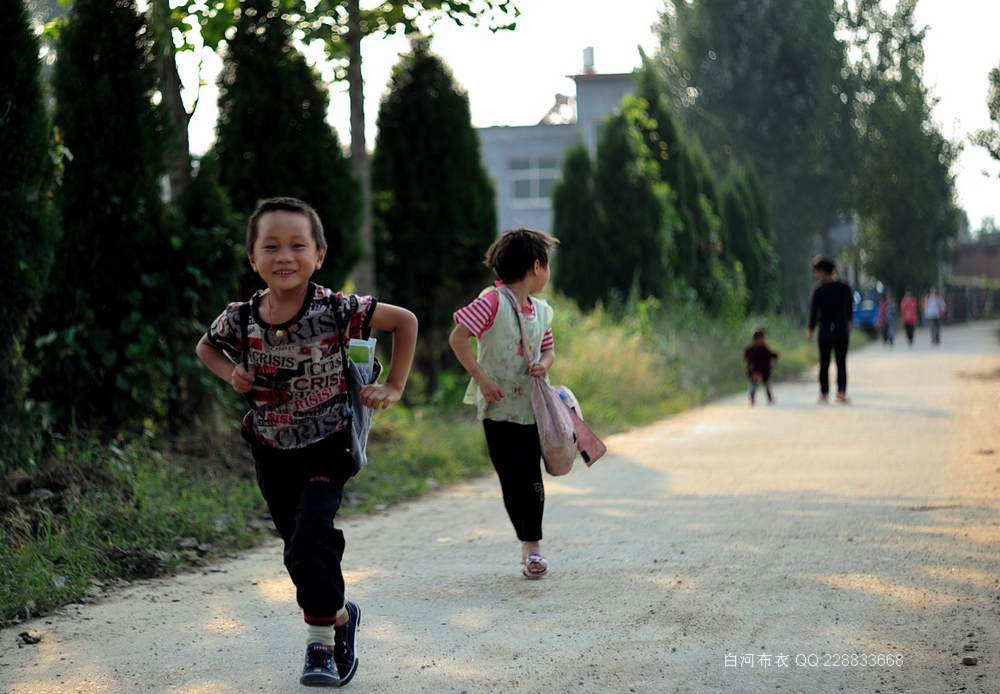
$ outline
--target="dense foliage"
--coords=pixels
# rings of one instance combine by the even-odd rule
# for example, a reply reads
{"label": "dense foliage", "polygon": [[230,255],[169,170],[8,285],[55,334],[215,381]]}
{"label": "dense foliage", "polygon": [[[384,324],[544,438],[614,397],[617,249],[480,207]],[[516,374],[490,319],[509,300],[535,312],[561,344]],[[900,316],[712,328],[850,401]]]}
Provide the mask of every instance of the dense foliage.
{"label": "dense foliage", "polygon": [[716,172],[723,176],[732,161],[754,160],[768,198],[780,257],[784,300],[795,302],[811,281],[808,259],[837,211],[849,207],[847,179],[851,168],[844,159],[851,143],[845,143],[846,121],[840,91],[843,50],[833,33],[834,0],[699,0],[695,2],[669,1],[661,20],[658,65],[675,109],[691,132],[699,137]]}
{"label": "dense foliage", "polygon": [[719,188],[719,212],[722,219],[723,241],[726,257],[739,262],[744,274],[747,290],[747,308],[750,313],[764,314],[773,311],[780,303],[780,282],[778,258],[769,218],[767,203],[751,160],[745,167],[733,162]]}
{"label": "dense foliage", "polygon": [[565,152],[561,180],[555,184],[552,195],[553,235],[560,240],[561,246],[554,255],[552,284],[585,309],[591,309],[609,293],[602,272],[604,259],[612,255],[611,240],[605,235],[603,223],[598,213],[598,198],[594,178],[594,166],[586,145],[581,141]]}
{"label": "dense foliage", "polygon": [[972,139],[973,143],[986,148],[994,159],[1000,161],[1000,66],[992,69],[989,74],[989,89],[987,99],[990,119],[993,124],[992,128],[977,131]]}
{"label": "dense foliage", "polygon": [[63,235],[55,248],[54,280],[45,287],[43,309],[32,326],[31,396],[51,409],[53,430],[67,430],[79,424],[92,424],[113,433],[125,428],[177,429],[193,420],[205,404],[206,382],[191,349],[218,307],[235,292],[236,262],[232,217],[210,166],[204,167],[175,210],[163,204],[164,142],[171,126],[154,103],[158,81],[157,62],[145,20],[133,2],[119,1],[109,11],[107,3],[77,0],[59,37],[57,62],[53,77],[56,122],[66,154],[65,170],[56,199],[63,219]]}
{"label": "dense foliage", "polygon": [[156,83],[155,63],[143,21],[133,1],[75,0],[59,42],[59,59],[54,72],[55,122],[72,158],[67,160],[58,199],[64,235],[57,247],[54,274],[34,328],[33,395],[52,404],[58,421],[106,422],[114,426],[146,417],[164,415],[174,392],[169,324],[180,289],[171,285],[169,268],[175,255],[171,242],[171,227],[161,200],[162,120],[151,99]]}
{"label": "dense foliage", "polygon": [[958,212],[954,203],[953,176],[950,169],[957,154],[956,146],[946,140],[932,120],[930,95],[922,80],[924,31],[914,26],[915,0],[901,0],[891,16],[874,3],[861,2],[856,14],[845,17],[844,23],[851,30],[858,56],[853,75],[856,84],[855,119],[861,139],[855,207],[862,220],[859,242],[862,269],[901,295],[904,286],[927,287],[936,282],[938,269],[947,252],[947,241],[958,233]]}
{"label": "dense foliage", "polygon": [[[218,135],[213,156],[218,159],[219,180],[229,194],[234,211],[246,218],[260,199],[281,196],[297,197],[310,203],[320,215],[329,249],[326,260],[314,278],[321,284],[339,290],[361,253],[358,231],[361,211],[360,191],[342,151],[336,132],[325,120],[329,98],[326,89],[319,84],[319,77],[292,44],[292,29],[269,0],[248,0],[244,4],[232,38],[228,42],[220,84]],[[257,288],[259,281],[248,269],[245,289]]]}
{"label": "dense foliage", "polygon": [[3,0],[0,4],[5,21],[0,24],[0,73],[5,77],[0,82],[0,206],[5,211],[1,222],[4,250],[0,257],[0,366],[0,459],[15,456],[19,447],[15,443],[25,434],[21,430],[26,382],[25,340],[29,321],[36,312],[47,284],[59,228],[51,195],[56,169],[53,162],[50,119],[46,110],[38,56],[40,45],[31,28],[25,7],[20,0]]}
{"label": "dense foliage", "polygon": [[669,198],[669,189],[660,182],[643,140],[643,126],[651,126],[644,101],[626,95],[619,111],[604,123],[597,145],[596,162],[592,164],[583,144],[571,150],[564,161],[564,175],[553,191],[555,233],[563,242],[558,254],[558,270],[554,276],[555,286],[589,310],[599,301],[623,301],[634,288],[640,297],[663,296],[670,286],[666,258],[671,244],[676,213]]}
{"label": "dense foliage", "polygon": [[415,365],[431,381],[451,356],[446,337],[453,325],[452,312],[474,298],[490,278],[482,260],[497,231],[494,189],[481,160],[478,137],[472,126],[468,98],[442,60],[431,52],[427,40],[420,38],[412,41],[412,52],[400,58],[380,107],[378,119],[379,132],[372,164],[373,187],[380,203],[376,211],[379,297],[412,309],[420,321],[420,337]]}
{"label": "dense foliage", "polygon": [[[802,308],[810,278],[808,258],[816,251],[834,252],[828,229],[837,219],[858,214],[861,228],[853,242],[835,249],[860,272],[897,288],[907,283],[926,284],[934,277],[947,240],[956,230],[951,167],[956,151],[930,119],[931,99],[921,80],[923,61],[922,32],[913,26],[914,0],[899,1],[891,14],[876,0],[696,0],[668,2],[660,26],[661,45],[656,60],[676,112],[703,143],[715,170],[721,175],[734,163],[755,165],[771,211],[786,309]],[[732,186],[723,208],[735,210]]]}
{"label": "dense foliage", "polygon": [[599,301],[621,303],[628,295],[698,301],[711,313],[743,313],[746,308],[742,273],[728,252],[718,207],[715,179],[696,141],[685,141],[657,91],[642,89],[655,103],[631,96],[624,97],[616,112],[605,123],[598,142],[596,160],[593,164],[582,144],[570,150],[563,163],[563,176],[553,192],[554,230],[566,243],[560,248],[554,281],[557,287],[589,309]]}

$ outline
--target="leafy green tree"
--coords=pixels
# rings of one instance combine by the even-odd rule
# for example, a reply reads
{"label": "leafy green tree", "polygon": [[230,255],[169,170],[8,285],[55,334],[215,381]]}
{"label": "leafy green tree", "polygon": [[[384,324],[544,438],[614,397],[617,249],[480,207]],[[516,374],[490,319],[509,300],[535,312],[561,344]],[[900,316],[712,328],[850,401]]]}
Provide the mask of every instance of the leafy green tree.
{"label": "leafy green tree", "polygon": [[[230,196],[234,211],[246,218],[253,210],[258,200],[276,196],[293,196],[309,202],[320,214],[330,251],[315,280],[334,289],[341,287],[361,253],[358,229],[362,207],[358,187],[343,153],[336,133],[325,120],[329,99],[327,91],[319,84],[319,77],[292,45],[291,28],[270,0],[248,0],[242,4],[234,35],[228,42],[220,84],[218,137],[213,152],[218,161],[219,180]],[[247,272],[247,286],[256,286],[260,281]]]}
{"label": "leafy green tree", "polygon": [[954,179],[950,169],[958,148],[943,137],[932,119],[930,97],[921,77],[924,58],[923,41],[925,30],[914,27],[915,0],[900,0],[893,14],[884,13],[877,3],[861,2],[855,15],[849,17],[859,56],[855,69],[861,80],[856,116],[862,154],[856,195],[858,211],[862,218],[860,244],[865,272],[897,290],[904,286],[929,286],[934,280],[947,251],[947,241],[958,233],[958,215],[954,200]]}
{"label": "leafy green tree", "polygon": [[662,82],[644,55],[644,69],[637,72],[638,95],[645,101],[649,118],[648,127],[642,128],[643,139],[655,169],[655,176],[668,186],[670,199],[678,216],[678,223],[674,229],[668,264],[678,280],[702,298],[708,295],[707,287],[703,283],[710,278],[705,271],[713,251],[711,221],[704,213],[707,209],[701,198],[706,192],[705,187],[712,174],[704,168],[696,169],[696,163],[703,164],[703,157],[693,158],[692,143],[686,141],[664,98]]}
{"label": "leafy green tree", "polygon": [[[509,17],[516,18],[519,13],[511,0],[479,0],[475,2],[456,2],[452,0],[388,0],[363,9],[360,0],[321,0],[307,3],[300,0],[273,0],[271,5],[306,41],[317,39],[324,41],[329,57],[341,65],[336,77],[347,80],[351,106],[351,162],[356,178],[361,183],[362,206],[361,234],[363,258],[354,275],[355,284],[362,293],[373,292],[375,284],[374,243],[371,228],[371,180],[365,132],[361,41],[368,36],[386,36],[398,33],[414,34],[440,19],[449,19],[459,25],[488,25],[492,31],[515,28]],[[158,12],[160,36],[170,36],[171,32],[182,39],[180,50],[191,50],[196,47],[190,26],[196,26],[206,48],[217,51],[239,19],[244,2],[237,0],[188,0],[182,5]],[[191,114],[184,110],[180,94],[180,81],[174,78],[177,69],[170,65],[176,55],[172,42],[164,41],[162,53],[170,59],[164,67],[164,96],[179,132],[185,133]],[[171,171],[171,180],[185,177],[182,159],[178,157],[179,171]],[[153,0],[162,10],[168,7],[168,0]]]}
{"label": "leafy green tree", "polygon": [[420,320],[421,336],[415,363],[433,390],[436,375],[450,357],[446,337],[453,324],[452,311],[480,290],[489,278],[482,260],[486,249],[496,236],[495,191],[481,160],[478,136],[472,126],[468,98],[442,59],[430,52],[428,40],[418,37],[411,42],[412,53],[402,56],[394,70],[388,91],[381,101],[378,119],[379,130],[372,165],[373,186],[383,204],[376,215],[380,235],[377,258],[380,268],[379,295],[412,309]]}
{"label": "leafy green tree", "polygon": [[659,24],[660,46],[656,58],[673,106],[691,132],[700,139],[716,173],[723,175],[732,159],[742,161],[749,158],[756,162],[771,209],[776,211],[775,228],[786,302],[803,297],[810,281],[807,260],[813,250],[816,237],[822,239],[837,210],[850,207],[850,148],[843,145],[848,124],[844,114],[847,98],[842,92],[843,47],[835,36],[834,0],[670,0]]}
{"label": "leafy green tree", "polygon": [[752,163],[743,168],[733,162],[720,187],[720,212],[726,232],[724,240],[727,259],[740,261],[748,289],[747,310],[753,313],[768,313],[776,308],[780,298],[780,282],[777,257],[770,229],[766,206]]}
{"label": "leafy green tree", "polygon": [[562,166],[562,175],[552,191],[553,235],[562,242],[553,257],[553,285],[577,302],[581,308],[590,309],[608,294],[604,281],[605,259],[614,254],[614,249],[604,232],[604,227],[598,213],[597,193],[594,178],[594,166],[586,145],[580,142],[566,151]]}
{"label": "leafy green tree", "polygon": [[241,296],[241,280],[244,276],[247,260],[244,251],[244,231],[238,216],[233,213],[230,201],[218,180],[218,160],[208,155],[200,161],[196,174],[177,201],[179,211],[184,223],[171,237],[175,261],[170,269],[174,284],[182,289],[179,310],[173,369],[178,375],[172,401],[170,427],[174,430],[200,416],[215,402],[208,394],[217,390],[219,383],[204,367],[191,348],[226,304]]}
{"label": "leafy green tree", "polygon": [[668,190],[659,179],[656,165],[650,160],[643,136],[644,132],[656,126],[647,113],[645,101],[626,94],[617,113],[606,120],[598,141],[595,174],[595,186],[608,254],[602,258],[604,264],[605,300],[614,297],[625,298],[634,285],[643,297],[662,296],[668,283],[666,258],[671,239],[668,212],[674,212],[668,197]]}
{"label": "leafy green tree", "polygon": [[161,195],[163,120],[152,100],[156,84],[155,62],[145,24],[133,1],[75,0],[59,39],[59,56],[52,79],[56,103],[54,120],[73,159],[68,161],[57,198],[63,222],[63,236],[56,250],[56,264],[39,319],[35,322],[32,391],[36,398],[52,402],[58,420],[67,425],[72,419],[111,426],[164,416],[173,384],[170,332],[177,290],[161,267],[172,262],[171,223],[165,218]]}
{"label": "leafy green tree", "polygon": [[39,60],[39,42],[30,26],[28,14],[21,0],[1,0],[0,5],[5,20],[0,26],[0,43],[5,47],[0,56],[0,74],[5,76],[0,85],[0,202],[4,210],[2,222],[5,247],[0,259],[0,379],[0,460],[9,459],[14,449],[24,403],[26,368],[24,357],[28,325],[38,308],[53,261],[53,246],[59,234],[59,226],[52,199],[52,192],[55,169],[52,156],[51,124],[45,107]]}
{"label": "leafy green tree", "polygon": [[679,219],[673,230],[673,240],[668,263],[676,284],[675,292],[682,288],[695,293],[709,311],[718,312],[732,297],[732,291],[740,283],[731,258],[725,255],[728,242],[728,231],[720,214],[720,202],[714,174],[699,140],[686,135],[674,116],[665,94],[662,78],[649,59],[643,53],[643,68],[637,72],[638,93],[647,103],[651,127],[642,130],[651,162],[658,168],[658,178],[669,187],[669,197]]}
{"label": "leafy green tree", "polygon": [[563,179],[553,192],[554,229],[567,242],[559,249],[556,285],[587,309],[600,300],[619,300],[636,290],[641,296],[696,298],[712,313],[742,313],[744,293],[742,274],[723,258],[722,223],[718,214],[714,178],[696,141],[685,141],[648,74],[639,74],[640,92],[654,101],[626,95],[615,114],[606,120],[599,140],[595,167],[581,146],[568,151],[563,167]]}
{"label": "leafy green tree", "polygon": [[1000,66],[992,69],[989,74],[990,87],[988,92],[987,103],[989,109],[990,119],[994,124],[991,128],[977,131],[971,138],[973,144],[986,148],[994,159],[1000,161]]}
{"label": "leafy green tree", "polygon": [[310,35],[324,40],[329,56],[346,64],[343,73],[347,81],[351,107],[351,162],[362,187],[363,209],[362,235],[363,257],[354,275],[355,282],[359,289],[368,293],[376,286],[375,247],[371,229],[372,202],[371,193],[372,188],[365,133],[361,41],[365,38],[374,35],[388,36],[401,31],[410,36],[421,31],[421,23],[446,17],[460,26],[470,23],[477,26],[485,22],[492,30],[513,29],[515,24],[506,22],[507,16],[517,17],[519,13],[512,0],[479,0],[472,2],[449,0],[387,0],[362,9],[360,0],[320,0],[310,15]]}
{"label": "leafy green tree", "polygon": [[563,242],[557,253],[556,285],[587,309],[600,301],[622,301],[634,290],[642,297],[667,295],[671,287],[667,259],[677,215],[670,200],[670,188],[659,179],[658,165],[651,159],[644,135],[655,126],[642,99],[627,94],[616,112],[605,121],[597,145],[596,164],[592,164],[588,153],[582,144],[570,149],[564,159],[562,179],[553,191],[554,231]]}

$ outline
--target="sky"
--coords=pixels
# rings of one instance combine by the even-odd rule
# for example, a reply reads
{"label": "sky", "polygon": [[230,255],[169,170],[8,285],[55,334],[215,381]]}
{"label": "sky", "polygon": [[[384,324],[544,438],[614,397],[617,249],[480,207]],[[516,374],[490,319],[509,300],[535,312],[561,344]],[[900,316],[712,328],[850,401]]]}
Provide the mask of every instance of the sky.
{"label": "sky", "polygon": [[[491,33],[486,28],[458,27],[443,21],[436,26],[432,49],[449,64],[456,79],[469,94],[473,124],[477,127],[497,125],[529,125],[537,123],[553,105],[556,94],[575,95],[574,83],[568,76],[582,71],[584,48],[594,47],[596,71],[604,73],[629,72],[640,64],[639,46],[652,55],[657,45],[652,29],[665,2],[661,0],[519,0],[520,14],[515,31]],[[970,145],[968,134],[991,125],[986,103],[989,70],[1000,65],[1000,43],[995,32],[1000,25],[1000,0],[919,0],[916,16],[918,26],[926,25],[924,80],[938,101],[933,115],[945,138],[966,143],[954,167],[959,205],[966,210],[972,230],[979,229],[982,217],[993,216],[1000,220],[1000,163],[994,162],[984,149]],[[399,53],[409,49],[404,37],[368,37],[362,45],[368,148],[373,147],[378,104]],[[191,125],[192,150],[201,154],[213,141],[217,93],[213,83],[220,63],[210,54],[206,61],[201,101]],[[344,143],[349,141],[349,103],[344,84],[332,84],[330,120]],[[182,70],[187,82],[193,72]]]}

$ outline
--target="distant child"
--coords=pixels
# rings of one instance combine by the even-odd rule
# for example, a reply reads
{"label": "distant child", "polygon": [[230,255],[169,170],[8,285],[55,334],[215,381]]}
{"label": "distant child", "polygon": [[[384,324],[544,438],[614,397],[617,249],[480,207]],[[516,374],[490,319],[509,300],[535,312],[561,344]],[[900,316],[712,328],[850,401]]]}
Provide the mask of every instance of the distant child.
{"label": "distant child", "polygon": [[[236,393],[249,394],[252,409],[243,420],[242,436],[251,445],[259,486],[284,546],[284,560],[306,622],[306,656],[301,685],[341,687],[352,679],[358,667],[356,640],[361,608],[345,599],[345,584],[341,566],[346,540],[333,521],[342,501],[344,484],[355,474],[354,463],[345,456],[350,444],[348,393],[341,347],[342,340],[360,337],[369,327],[393,333],[391,367],[384,383],[361,388],[362,402],[373,409],[384,409],[401,398],[411,365],[417,332],[417,318],[407,310],[364,296],[334,292],[308,280],[321,267],[328,250],[319,216],[309,205],[292,197],[261,200],[249,221],[245,242],[250,264],[268,286],[251,297],[249,315],[242,320],[239,302],[230,304],[199,342],[196,353],[214,374],[231,384]],[[241,364],[244,345],[248,351],[249,371]]]}
{"label": "distant child", "polygon": [[752,332],[752,343],[744,351],[744,359],[747,365],[746,371],[749,382],[749,405],[754,406],[758,385],[762,383],[765,388],[769,404],[774,404],[774,400],[770,384],[771,366],[772,362],[778,358],[778,353],[772,352],[768,346],[765,330],[758,327]]}
{"label": "distant child", "polygon": [[[505,508],[522,546],[521,571],[527,579],[540,579],[546,575],[549,565],[540,550],[544,496],[539,435],[529,396],[531,376],[545,377],[555,358],[551,325],[553,310],[545,301],[529,296],[544,289],[550,277],[549,252],[558,241],[542,232],[525,229],[508,230],[491,245],[486,254],[485,264],[495,272],[503,285],[512,291],[517,301],[517,307],[495,287],[486,288],[472,303],[454,313],[456,325],[448,340],[459,361],[472,377],[464,402],[477,405],[478,417],[482,420],[491,460],[499,478]],[[527,368],[517,310],[523,315],[531,364]],[[478,341],[478,354],[474,355],[469,339],[474,336]]]}
{"label": "distant child", "polygon": [[900,303],[900,309],[901,319],[904,326],[909,347],[913,346],[914,333],[918,320],[918,313],[917,300],[908,286]]}

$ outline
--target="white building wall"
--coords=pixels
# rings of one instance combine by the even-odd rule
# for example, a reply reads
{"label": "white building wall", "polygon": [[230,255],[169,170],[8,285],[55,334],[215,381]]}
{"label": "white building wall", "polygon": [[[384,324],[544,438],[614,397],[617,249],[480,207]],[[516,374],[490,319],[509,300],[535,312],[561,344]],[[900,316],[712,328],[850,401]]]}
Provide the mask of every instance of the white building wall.
{"label": "white building wall", "polygon": [[551,186],[559,177],[565,150],[581,139],[594,157],[602,121],[619,104],[623,95],[634,90],[632,74],[584,74],[574,77],[577,87],[576,107],[578,123],[572,124],[521,126],[497,126],[478,129],[484,163],[494,183],[496,191],[497,232],[522,226],[552,233]]}

